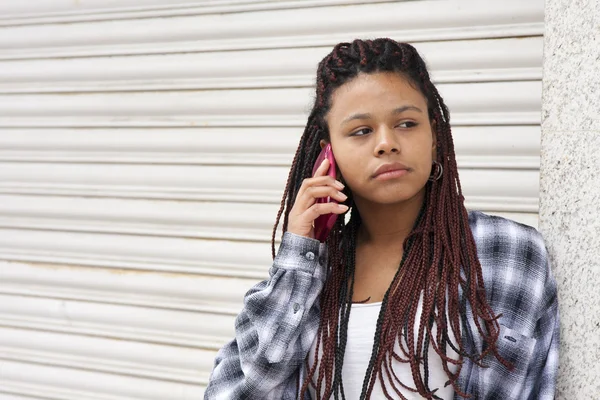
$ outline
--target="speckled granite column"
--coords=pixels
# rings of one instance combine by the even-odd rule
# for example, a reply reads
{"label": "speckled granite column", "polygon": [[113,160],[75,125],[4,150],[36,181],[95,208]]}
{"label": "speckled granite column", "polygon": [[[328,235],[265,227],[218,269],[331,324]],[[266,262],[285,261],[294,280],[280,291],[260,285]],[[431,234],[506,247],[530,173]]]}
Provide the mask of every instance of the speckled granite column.
{"label": "speckled granite column", "polygon": [[543,85],[540,206],[540,230],[546,239],[559,289],[559,299],[561,319],[561,348],[557,399],[600,399],[600,0],[546,0]]}

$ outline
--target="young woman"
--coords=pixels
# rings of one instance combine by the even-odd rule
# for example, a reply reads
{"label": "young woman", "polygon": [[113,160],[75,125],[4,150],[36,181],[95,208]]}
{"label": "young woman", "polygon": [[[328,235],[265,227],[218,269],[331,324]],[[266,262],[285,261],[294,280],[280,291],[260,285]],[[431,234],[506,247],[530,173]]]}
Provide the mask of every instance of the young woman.
{"label": "young woman", "polygon": [[[292,165],[272,238],[285,208],[282,242],[274,258],[269,278],[248,290],[243,308],[236,320],[236,337],[218,352],[204,399],[503,399],[553,399],[558,364],[559,322],[556,287],[543,240],[535,229],[512,221],[465,209],[456,163],[447,107],[430,79],[425,63],[413,47],[387,38],[338,44],[317,66],[316,98]],[[324,244],[315,239],[313,221],[322,214],[350,212],[349,219],[340,216]],[[322,148],[330,142],[335,156],[338,180],[325,175],[330,163],[326,160],[312,177],[312,167]],[[317,203],[316,199],[329,196],[345,204]]]}

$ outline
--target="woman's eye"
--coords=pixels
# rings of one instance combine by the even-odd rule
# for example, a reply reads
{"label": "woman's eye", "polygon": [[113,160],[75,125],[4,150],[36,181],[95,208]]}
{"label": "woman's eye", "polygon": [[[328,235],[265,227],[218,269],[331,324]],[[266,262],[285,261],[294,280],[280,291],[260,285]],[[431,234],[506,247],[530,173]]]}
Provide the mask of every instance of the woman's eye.
{"label": "woman's eye", "polygon": [[418,124],[412,121],[406,121],[401,123],[397,126],[399,126],[403,128],[411,128],[417,125]]}
{"label": "woman's eye", "polygon": [[[410,121],[405,121],[401,123],[396,126],[404,129],[408,129],[414,127],[418,125],[416,122]],[[363,136],[366,134],[360,134],[363,132],[369,133],[372,130],[369,128],[363,128],[359,130],[358,130],[351,134],[351,136]]]}
{"label": "woman's eye", "polygon": [[365,131],[369,131],[371,129],[367,128],[363,128],[359,130],[354,132],[352,135],[355,136],[364,136],[358,133]]}

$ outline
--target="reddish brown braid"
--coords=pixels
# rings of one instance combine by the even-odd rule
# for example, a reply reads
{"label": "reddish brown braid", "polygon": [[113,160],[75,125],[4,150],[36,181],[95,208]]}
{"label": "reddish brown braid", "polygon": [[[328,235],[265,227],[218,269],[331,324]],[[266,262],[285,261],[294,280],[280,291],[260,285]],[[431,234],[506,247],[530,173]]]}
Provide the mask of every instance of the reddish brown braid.
{"label": "reddish brown braid", "polygon": [[[369,398],[378,377],[387,399],[404,398],[396,385],[430,399],[439,399],[429,387],[428,350],[430,345],[441,358],[443,367],[456,393],[465,398],[471,398],[456,383],[466,356],[482,368],[481,360],[491,352],[508,370],[513,367],[497,353],[496,342],[499,335],[499,323],[486,299],[482,272],[469,222],[459,179],[447,107],[431,80],[424,61],[413,46],[386,38],[371,40],[355,40],[351,43],[339,43],[319,64],[317,69],[315,102],[294,157],[272,235],[272,256],[275,257],[275,233],[284,211],[283,232],[287,230],[288,216],[303,180],[311,177],[313,165],[320,151],[320,139],[330,140],[325,117],[331,106],[331,97],[335,90],[361,73],[394,72],[408,80],[427,99],[429,118],[434,123],[437,147],[437,161],[443,166],[443,177],[427,183],[425,201],[412,231],[403,244],[403,258],[383,300],[375,334],[372,354],[360,399]],[[316,389],[317,399],[321,399],[321,390],[325,389],[324,398],[345,399],[341,374],[353,293],[356,244],[356,233],[362,221],[356,207],[352,207],[348,224],[340,217],[326,241],[329,256],[327,279],[320,297],[320,321],[313,364],[299,390],[302,399],[310,384]],[[463,347],[461,318],[472,318],[485,345],[482,354],[468,354]],[[415,388],[402,383],[392,368],[393,360],[410,364]],[[415,321],[419,294],[424,293],[421,320]],[[446,354],[447,345],[460,355],[457,361]],[[353,205],[351,190],[346,186],[347,204]],[[448,363],[458,366],[455,374],[451,373]],[[384,382],[390,382],[394,393],[390,394]],[[449,331],[457,338],[458,343],[451,343]],[[320,370],[315,384],[313,380],[318,364]],[[401,354],[395,353],[394,344],[399,344]],[[414,333],[418,321],[418,336],[415,344]],[[470,304],[471,316],[467,315],[466,301]],[[424,377],[421,373],[420,363],[424,363]],[[432,325],[436,324],[436,336],[433,335]],[[308,368],[308,356],[303,365]],[[464,294],[459,297],[459,287]]]}

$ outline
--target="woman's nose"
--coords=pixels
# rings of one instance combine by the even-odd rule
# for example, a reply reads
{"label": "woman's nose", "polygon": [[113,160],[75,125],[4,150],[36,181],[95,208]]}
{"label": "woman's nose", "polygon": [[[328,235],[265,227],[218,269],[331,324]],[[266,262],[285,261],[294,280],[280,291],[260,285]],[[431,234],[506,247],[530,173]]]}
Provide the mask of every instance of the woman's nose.
{"label": "woman's nose", "polygon": [[394,131],[386,127],[378,129],[375,133],[376,142],[375,147],[375,155],[382,155],[388,153],[399,153],[399,146],[394,135]]}

